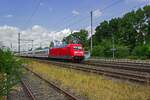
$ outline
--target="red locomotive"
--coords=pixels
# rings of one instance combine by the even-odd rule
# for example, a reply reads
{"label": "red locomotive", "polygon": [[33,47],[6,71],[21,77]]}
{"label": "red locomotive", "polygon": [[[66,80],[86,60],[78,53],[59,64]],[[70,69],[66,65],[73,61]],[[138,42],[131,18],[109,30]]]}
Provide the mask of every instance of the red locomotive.
{"label": "red locomotive", "polygon": [[49,57],[52,58],[65,59],[75,61],[82,61],[84,58],[84,52],[83,48],[81,44],[68,44],[64,46],[53,47],[49,49]]}
{"label": "red locomotive", "polygon": [[56,45],[52,44],[50,48],[48,49],[37,50],[25,52],[22,52],[21,56],[33,57],[40,58],[49,58],[62,59],[80,62],[80,61],[84,60],[85,56],[84,54],[84,50],[81,44],[64,44]]}

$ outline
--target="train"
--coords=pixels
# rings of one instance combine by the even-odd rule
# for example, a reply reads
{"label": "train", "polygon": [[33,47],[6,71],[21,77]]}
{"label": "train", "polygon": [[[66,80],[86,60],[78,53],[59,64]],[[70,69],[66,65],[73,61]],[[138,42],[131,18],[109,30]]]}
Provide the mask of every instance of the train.
{"label": "train", "polygon": [[80,62],[84,60],[85,58],[85,52],[81,44],[67,44],[65,45],[60,45],[54,46],[54,45],[49,48],[40,50],[35,50],[31,51],[21,52],[20,56],[28,57],[41,58],[47,58],[56,59],[60,59],[76,62]]}

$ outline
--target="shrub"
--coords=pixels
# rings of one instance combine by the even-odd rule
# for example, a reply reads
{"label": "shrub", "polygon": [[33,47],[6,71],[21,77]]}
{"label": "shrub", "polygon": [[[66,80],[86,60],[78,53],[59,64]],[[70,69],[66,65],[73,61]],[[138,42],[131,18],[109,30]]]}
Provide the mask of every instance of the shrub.
{"label": "shrub", "polygon": [[103,57],[104,55],[104,47],[100,45],[96,45],[98,46],[94,46],[92,52],[92,56],[96,56]]}
{"label": "shrub", "polygon": [[17,58],[13,56],[13,55],[9,50],[5,50],[5,51],[1,49],[0,50],[0,96],[2,96],[7,95],[13,86],[17,84],[20,80],[21,75],[22,71],[21,67],[22,61],[21,63],[20,59]]}
{"label": "shrub", "polygon": [[[94,56],[105,57],[109,57],[109,58],[113,56],[113,54],[112,47],[113,49],[112,44],[110,40],[103,40],[101,44],[93,47],[93,50],[92,55]],[[128,56],[129,54],[129,49],[125,46],[119,45],[115,45],[115,49],[116,49],[115,53],[115,57],[118,58],[123,58]]]}
{"label": "shrub", "polygon": [[105,57],[112,57],[112,50],[111,52],[112,46],[112,41],[108,39],[105,40],[105,38],[101,43],[102,46],[104,46],[104,52],[103,50],[104,56]]}
{"label": "shrub", "polygon": [[137,46],[133,49],[132,54],[133,56],[137,56],[139,58],[147,58],[148,54],[149,54],[149,50],[147,45],[141,45]]}
{"label": "shrub", "polygon": [[117,46],[116,47],[115,57],[120,58],[124,58],[128,57],[129,53],[129,49],[128,48],[124,46],[119,45]]}
{"label": "shrub", "polygon": [[147,58],[150,58],[150,45],[147,45],[147,53],[146,51]]}
{"label": "shrub", "polygon": [[130,59],[134,59],[135,60],[139,58],[136,56],[131,55],[126,58]]}

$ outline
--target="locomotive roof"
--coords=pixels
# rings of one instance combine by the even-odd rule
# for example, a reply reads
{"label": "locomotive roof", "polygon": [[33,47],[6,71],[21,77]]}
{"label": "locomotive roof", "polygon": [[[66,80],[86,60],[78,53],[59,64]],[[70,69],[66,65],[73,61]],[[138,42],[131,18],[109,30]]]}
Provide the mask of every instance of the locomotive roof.
{"label": "locomotive roof", "polygon": [[51,49],[54,48],[60,48],[73,46],[83,46],[80,44],[65,44],[67,45],[62,45],[51,47]]}
{"label": "locomotive roof", "polygon": [[81,44],[69,44],[66,46],[81,46]]}

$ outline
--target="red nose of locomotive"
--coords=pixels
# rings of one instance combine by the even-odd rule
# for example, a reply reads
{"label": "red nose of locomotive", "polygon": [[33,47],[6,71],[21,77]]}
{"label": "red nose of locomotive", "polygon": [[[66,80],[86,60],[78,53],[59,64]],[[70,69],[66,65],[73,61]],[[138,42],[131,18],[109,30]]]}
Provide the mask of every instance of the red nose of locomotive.
{"label": "red nose of locomotive", "polygon": [[84,52],[82,51],[74,51],[74,56],[84,56]]}
{"label": "red nose of locomotive", "polygon": [[73,47],[74,55],[74,60],[83,60],[84,58],[84,51],[82,47],[80,46],[75,46]]}

